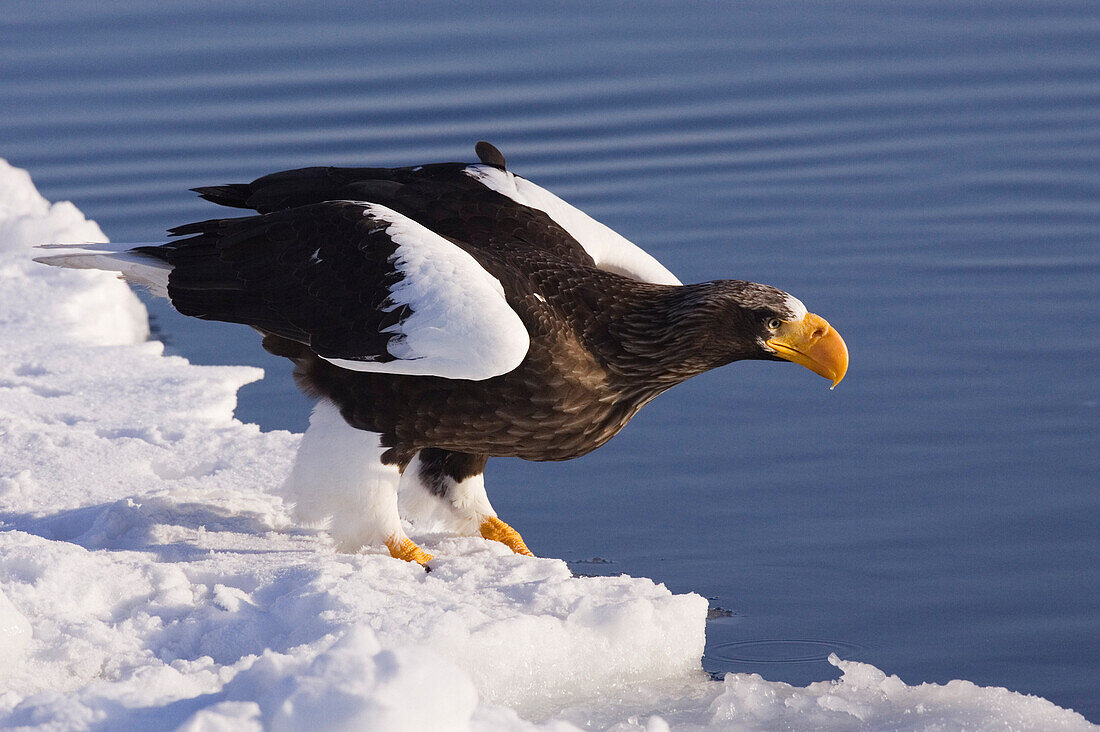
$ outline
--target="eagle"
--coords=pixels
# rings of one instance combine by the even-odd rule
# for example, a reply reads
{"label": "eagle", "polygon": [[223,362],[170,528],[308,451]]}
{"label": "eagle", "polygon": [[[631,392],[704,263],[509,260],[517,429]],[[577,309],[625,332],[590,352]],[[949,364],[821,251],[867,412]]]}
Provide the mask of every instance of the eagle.
{"label": "eagle", "polygon": [[486,494],[483,475],[489,456],[513,456],[534,461],[560,461],[582,456],[609,441],[655,396],[693,376],[739,360],[790,361],[839,384],[848,367],[848,349],[837,331],[792,295],[769,285],[729,279],[685,285],[645,251],[540,186],[510,172],[498,148],[481,141],[474,148],[480,163],[442,163],[393,168],[313,167],[274,173],[248,183],[195,188],[202,199],[253,213],[192,223],[169,230],[172,240],[158,245],[83,245],[37,258],[49,265],[108,270],[165,298],[184,316],[249,325],[260,332],[264,349],[293,362],[295,382],[316,404],[284,490],[300,521],[325,522],[341,550],[384,545],[392,557],[425,565],[433,558],[406,535],[400,516],[431,517],[450,531],[501,542],[518,554],[532,554],[519,533],[498,517]]}

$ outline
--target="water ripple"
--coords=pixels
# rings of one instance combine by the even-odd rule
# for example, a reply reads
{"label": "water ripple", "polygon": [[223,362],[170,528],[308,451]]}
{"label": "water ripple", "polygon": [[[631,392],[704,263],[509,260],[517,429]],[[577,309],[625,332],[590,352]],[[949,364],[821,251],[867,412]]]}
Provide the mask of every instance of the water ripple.
{"label": "water ripple", "polygon": [[808,639],[768,639],[721,643],[710,647],[705,654],[708,660],[735,663],[755,663],[778,664],[818,662],[826,660],[833,652],[843,659],[850,659],[866,649],[861,645],[843,641]]}

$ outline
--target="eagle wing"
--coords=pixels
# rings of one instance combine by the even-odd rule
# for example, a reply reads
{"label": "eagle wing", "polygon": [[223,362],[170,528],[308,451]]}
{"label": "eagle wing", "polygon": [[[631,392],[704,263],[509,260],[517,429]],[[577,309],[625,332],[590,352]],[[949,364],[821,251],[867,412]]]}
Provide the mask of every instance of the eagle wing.
{"label": "eagle wing", "polygon": [[500,194],[519,206],[542,212],[575,241],[593,261],[598,268],[640,281],[659,284],[680,285],[681,281],[656,259],[632,242],[547,190],[506,170],[490,165],[481,164],[466,167],[463,172],[487,188]]}
{"label": "eagle wing", "polygon": [[328,201],[251,217],[214,220],[179,227],[171,233],[191,236],[162,247],[143,247],[139,252],[165,260],[173,267],[168,279],[168,295],[179,312],[201,318],[248,324],[265,332],[302,343],[326,360],[347,370],[481,380],[509,372],[522,362],[530,343],[526,327],[507,301],[501,283],[461,247],[407,217],[380,204],[357,201]]}
{"label": "eagle wing", "polygon": [[402,168],[358,168],[314,167],[269,174],[250,183],[198,188],[200,195],[219,204],[248,208],[264,213],[335,199],[375,201],[399,212],[442,235],[488,247],[522,248],[526,246],[548,251],[562,260],[595,267],[641,281],[662,284],[682,284],[671,272],[641,248],[543,188],[505,169],[503,156],[488,143],[478,143],[481,164],[446,163]]}

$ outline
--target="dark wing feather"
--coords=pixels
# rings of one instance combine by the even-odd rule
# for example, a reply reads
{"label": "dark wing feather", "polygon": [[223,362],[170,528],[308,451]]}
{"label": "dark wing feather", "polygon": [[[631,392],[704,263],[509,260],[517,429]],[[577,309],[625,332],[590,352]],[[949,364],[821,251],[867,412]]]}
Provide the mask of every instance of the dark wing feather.
{"label": "dark wing feather", "polygon": [[524,359],[529,345],[529,334],[520,316],[509,305],[500,283],[468,250],[392,210],[371,202],[329,201],[252,217],[204,221],[179,227],[172,233],[190,237],[161,247],[142,247],[134,251],[166,260],[173,267],[168,279],[168,294],[175,308],[188,316],[252,325],[267,334],[306,345],[316,354],[347,370],[481,380],[509,372]]}
{"label": "dark wing feather", "polygon": [[280,172],[262,177],[248,184],[234,184],[194,189],[205,199],[224,205],[251,209],[264,213],[333,200],[367,201],[384,205],[442,235],[506,254],[509,249],[530,248],[550,252],[564,261],[592,267],[596,263],[580,244],[545,212],[517,203],[510,198],[488,188],[465,172],[468,166],[462,163],[442,163],[405,168],[356,168],[314,167]]}
{"label": "dark wing feather", "polygon": [[380,332],[408,316],[407,309],[384,310],[390,289],[402,277],[389,260],[397,247],[377,222],[363,216],[362,206],[342,202],[330,202],[266,215],[205,221],[172,229],[172,234],[193,236],[164,246],[141,249],[174,265],[167,290],[176,310],[199,318],[247,324],[269,333],[303,343],[323,357],[386,361],[394,360],[386,347],[393,335]]}

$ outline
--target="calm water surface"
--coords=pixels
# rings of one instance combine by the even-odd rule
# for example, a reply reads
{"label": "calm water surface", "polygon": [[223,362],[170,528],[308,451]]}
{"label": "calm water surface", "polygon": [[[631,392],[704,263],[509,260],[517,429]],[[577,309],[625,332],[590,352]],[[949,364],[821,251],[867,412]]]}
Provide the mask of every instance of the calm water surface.
{"label": "calm water surface", "polygon": [[[844,333],[853,357],[848,379],[834,392],[806,370],[766,363],[737,364],[688,382],[653,403],[611,444],[585,458],[557,465],[498,459],[490,464],[490,493],[500,513],[519,528],[538,554],[568,558],[578,572],[646,574],[679,591],[697,591],[731,613],[709,624],[706,669],[754,672],[799,684],[836,675],[823,660],[829,652],[875,664],[911,683],[961,678],[1038,694],[1100,721],[1100,499],[1100,4],[1093,2],[578,3],[384,4],[282,2],[273,10],[242,2],[47,2],[7,4],[0,19],[0,156],[28,169],[47,198],[73,200],[116,241],[155,241],[168,226],[217,214],[186,189],[311,164],[384,165],[472,159],[472,143],[484,137],[500,145],[513,169],[564,196],[651,251],[686,282],[730,276],[770,283],[795,293]],[[267,379],[242,391],[238,416],[269,428],[304,429],[308,405],[293,389],[286,364],[265,355],[248,329],[189,321],[153,303],[155,325],[172,350],[201,363],[250,363],[267,368]]]}

